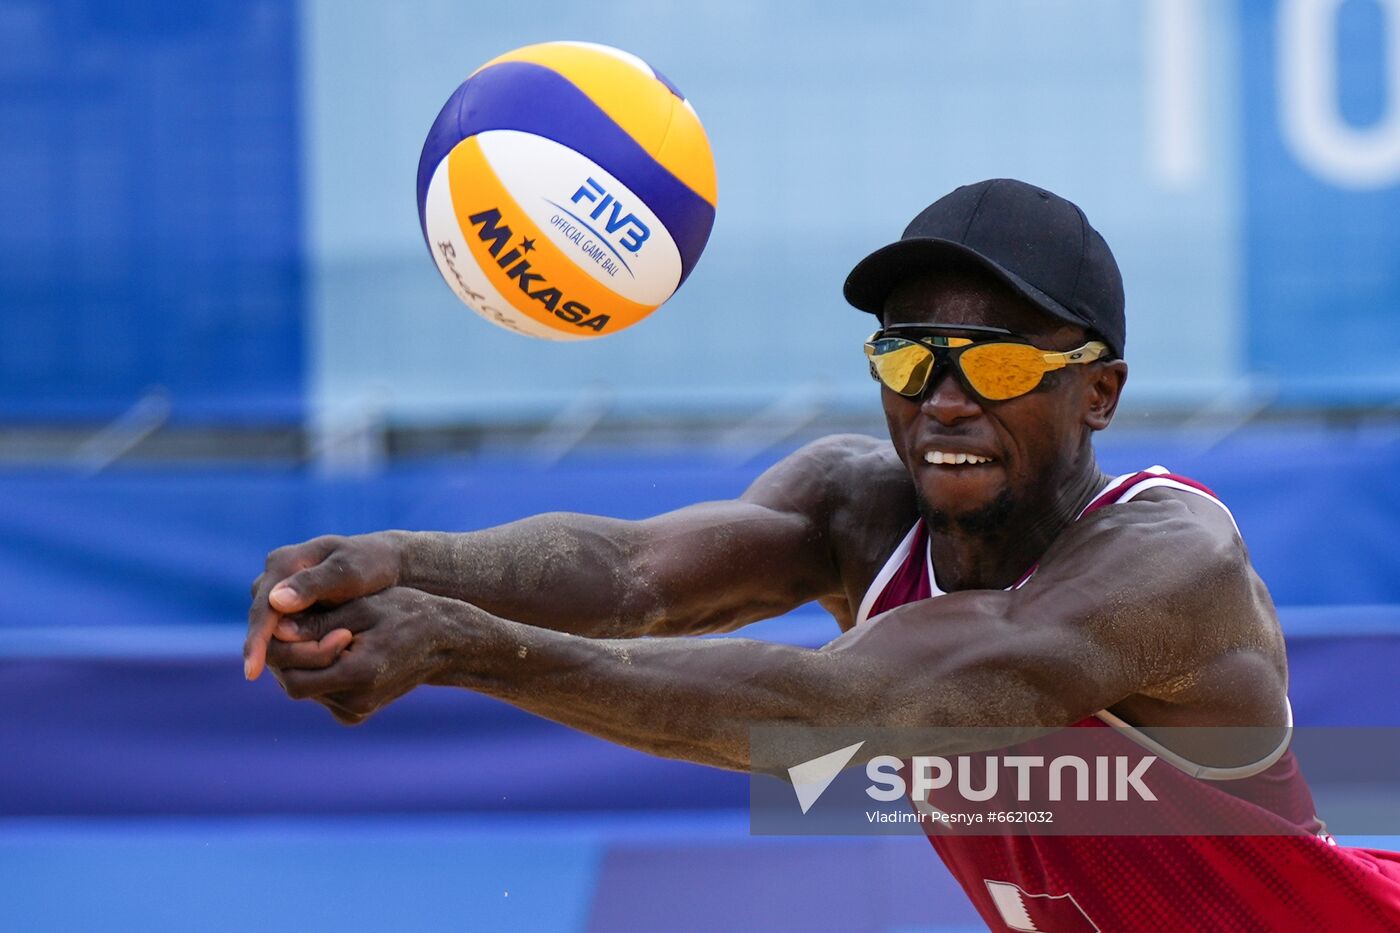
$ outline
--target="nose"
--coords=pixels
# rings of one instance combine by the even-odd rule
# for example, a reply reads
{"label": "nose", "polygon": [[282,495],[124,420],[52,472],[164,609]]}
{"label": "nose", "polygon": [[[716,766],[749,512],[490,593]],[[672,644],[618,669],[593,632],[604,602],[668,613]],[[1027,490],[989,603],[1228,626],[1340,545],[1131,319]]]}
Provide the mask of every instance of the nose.
{"label": "nose", "polygon": [[922,413],[943,425],[952,425],[959,421],[979,415],[982,411],[980,403],[964,386],[950,365],[943,365],[934,373],[920,403]]}

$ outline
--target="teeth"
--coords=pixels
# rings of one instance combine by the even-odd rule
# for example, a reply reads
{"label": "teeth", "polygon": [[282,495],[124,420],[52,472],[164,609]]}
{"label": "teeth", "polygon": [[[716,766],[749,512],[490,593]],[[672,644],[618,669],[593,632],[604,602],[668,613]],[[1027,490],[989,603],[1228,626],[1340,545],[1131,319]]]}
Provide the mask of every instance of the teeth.
{"label": "teeth", "polygon": [[982,464],[991,462],[992,458],[962,453],[951,453],[934,450],[926,452],[924,459],[927,463],[941,465]]}

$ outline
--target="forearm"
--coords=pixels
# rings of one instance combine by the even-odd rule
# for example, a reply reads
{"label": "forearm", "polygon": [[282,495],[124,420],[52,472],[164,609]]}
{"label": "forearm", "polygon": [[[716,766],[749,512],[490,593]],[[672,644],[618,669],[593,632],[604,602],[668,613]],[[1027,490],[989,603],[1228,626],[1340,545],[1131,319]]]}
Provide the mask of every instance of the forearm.
{"label": "forearm", "polygon": [[432,683],[463,687],[502,699],[520,708],[587,733],[653,754],[736,770],[751,769],[749,740],[754,727],[808,727],[781,735],[783,754],[770,747],[761,766],[790,765],[830,750],[818,729],[862,730],[862,759],[875,754],[959,754],[1007,745],[1068,721],[1016,672],[960,663],[934,645],[934,653],[912,652],[851,633],[818,650],[744,639],[652,638],[628,641],[577,637],[510,622],[459,604],[443,606],[448,659]]}
{"label": "forearm", "polygon": [[628,641],[577,637],[476,614],[459,622],[447,668],[433,683],[463,687],[504,700],[520,708],[584,732],[652,754],[735,770],[749,769],[749,731],[752,726],[786,724],[823,725],[839,717],[840,678],[822,652],[744,639],[654,638]]}
{"label": "forearm", "polygon": [[462,533],[426,532],[392,532],[400,548],[400,584],[430,593],[471,602],[494,614],[534,626],[599,637],[623,637],[643,634],[656,622],[657,602],[646,598],[645,583],[630,572],[633,550],[624,522],[592,516],[559,513],[542,515],[481,531]]}

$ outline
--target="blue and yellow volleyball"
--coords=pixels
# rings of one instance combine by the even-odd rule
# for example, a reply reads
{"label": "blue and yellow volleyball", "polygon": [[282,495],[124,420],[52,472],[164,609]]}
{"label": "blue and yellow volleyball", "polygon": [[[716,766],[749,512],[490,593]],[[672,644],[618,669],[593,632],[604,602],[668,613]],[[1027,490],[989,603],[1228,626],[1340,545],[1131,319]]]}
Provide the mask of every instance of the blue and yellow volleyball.
{"label": "blue and yellow volleyball", "polygon": [[607,46],[580,42],[550,42],[524,47],[497,57],[474,72],[451,96],[430,129],[419,163],[417,193],[422,232],[441,275],[460,299],[484,318],[517,333],[553,340],[589,339],[616,333],[639,322],[672,296],[694,268],[712,230],[717,200],[715,167],[708,139],[695,110],[674,85],[639,57]]}

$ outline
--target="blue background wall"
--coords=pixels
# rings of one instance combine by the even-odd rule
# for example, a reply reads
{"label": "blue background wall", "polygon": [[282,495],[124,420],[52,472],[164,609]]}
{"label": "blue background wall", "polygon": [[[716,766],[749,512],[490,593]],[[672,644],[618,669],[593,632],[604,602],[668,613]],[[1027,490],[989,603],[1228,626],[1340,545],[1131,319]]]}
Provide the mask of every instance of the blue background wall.
{"label": "blue background wall", "polygon": [[[1400,34],[1394,22],[1400,11],[1393,3],[1341,2],[1334,17],[1318,15],[1316,23],[1295,9],[1333,5],[1252,3],[1244,5],[1240,60],[1245,90],[1242,117],[1245,219],[1240,260],[1244,272],[1248,370],[1292,401],[1394,400],[1400,359],[1400,226],[1400,49],[1391,40]],[[1336,76],[1291,89],[1289,79],[1311,62],[1329,63]],[[1316,352],[1319,342],[1336,348],[1334,352]]]}
{"label": "blue background wall", "polygon": [[300,37],[295,6],[275,2],[142,0],[117,4],[89,0],[0,3],[0,264],[0,421],[97,420],[118,414],[154,385],[166,388],[181,419],[297,423],[305,406],[305,322],[299,85]]}

